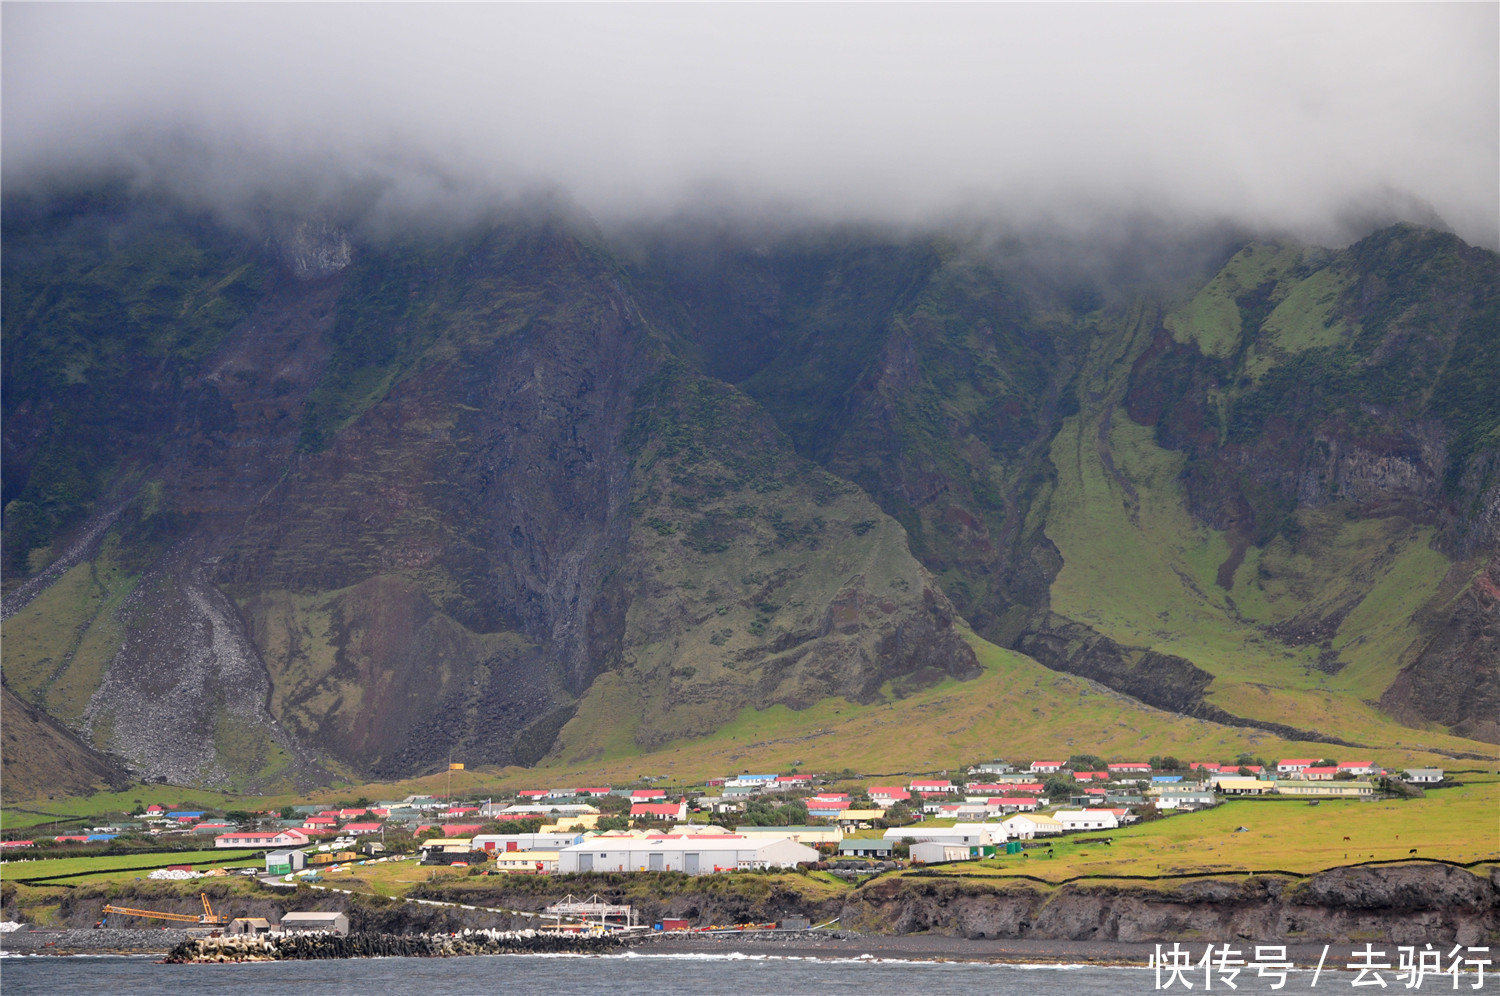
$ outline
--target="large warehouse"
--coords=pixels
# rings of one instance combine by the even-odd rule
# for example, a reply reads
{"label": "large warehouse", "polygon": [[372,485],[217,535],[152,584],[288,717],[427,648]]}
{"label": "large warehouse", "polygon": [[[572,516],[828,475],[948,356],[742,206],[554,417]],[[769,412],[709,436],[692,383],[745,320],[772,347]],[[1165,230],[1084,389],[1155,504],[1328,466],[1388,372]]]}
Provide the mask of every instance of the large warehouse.
{"label": "large warehouse", "polygon": [[558,869],[559,873],[588,872],[678,871],[695,874],[763,868],[790,868],[799,862],[819,860],[817,850],[787,838],[752,838],[735,834],[690,836],[673,834],[647,837],[624,836],[614,837],[606,836],[594,837],[560,851]]}

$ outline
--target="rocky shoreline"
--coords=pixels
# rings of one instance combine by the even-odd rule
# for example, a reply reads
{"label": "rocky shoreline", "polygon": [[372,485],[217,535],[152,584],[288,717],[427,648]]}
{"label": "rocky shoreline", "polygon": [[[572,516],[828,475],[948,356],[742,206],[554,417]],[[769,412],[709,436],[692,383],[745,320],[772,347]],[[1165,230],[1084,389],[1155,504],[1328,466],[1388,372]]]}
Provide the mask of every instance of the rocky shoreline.
{"label": "rocky shoreline", "polygon": [[[802,957],[858,957],[1143,963],[1158,943],[1286,944],[1294,953],[1375,940],[1392,945],[1491,945],[1500,944],[1500,868],[1463,869],[1436,863],[1333,869],[1302,879],[1285,876],[1224,877],[1153,887],[1130,884],[1074,884],[1048,890],[1029,883],[933,874],[880,878],[839,897],[814,897],[782,883],[764,888],[713,889],[686,879],[655,895],[640,895],[631,882],[603,877],[590,884],[611,902],[633,903],[645,924],[673,917],[697,924],[779,921],[793,915],[839,922],[839,931],[642,934],[630,942],[642,953],[742,952]],[[555,899],[551,892],[570,884],[488,879],[454,888],[420,890],[426,905],[353,895],[310,894],[241,901],[240,915],[278,917],[291,909],[344,909],[356,935],[451,937],[469,932],[518,932],[535,925],[523,915],[484,911],[476,906],[535,911]],[[83,928],[78,919],[95,913],[94,896],[75,896],[64,912],[77,925],[71,930],[26,930],[0,935],[0,952],[12,954],[164,954],[196,934],[186,930]]]}

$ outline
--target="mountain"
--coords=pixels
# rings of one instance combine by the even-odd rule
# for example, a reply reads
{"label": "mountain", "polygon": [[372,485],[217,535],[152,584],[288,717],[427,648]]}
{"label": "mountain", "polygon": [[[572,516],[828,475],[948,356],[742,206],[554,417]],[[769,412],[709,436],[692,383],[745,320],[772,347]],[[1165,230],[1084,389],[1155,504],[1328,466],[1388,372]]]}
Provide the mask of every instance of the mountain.
{"label": "mountain", "polygon": [[994,693],[974,649],[987,640],[1169,712],[1301,738],[1376,747],[1405,742],[1463,755],[1499,741],[1495,644],[1500,538],[1500,354],[1496,256],[1425,228],[1387,228],[1344,250],[1200,238],[1183,267],[1138,265],[1129,279],[952,238],[847,229],[756,234],[679,226],[607,235],[563,209],[496,216],[466,232],[378,238],[328,217],[269,219],[255,232],[108,190],[62,200],[6,202],[3,239],[4,689],[101,753],[99,767],[182,783],[258,788],[433,771],[455,750],[474,764],[623,756],[713,734],[745,711],[846,699],[858,711],[949,682]]}

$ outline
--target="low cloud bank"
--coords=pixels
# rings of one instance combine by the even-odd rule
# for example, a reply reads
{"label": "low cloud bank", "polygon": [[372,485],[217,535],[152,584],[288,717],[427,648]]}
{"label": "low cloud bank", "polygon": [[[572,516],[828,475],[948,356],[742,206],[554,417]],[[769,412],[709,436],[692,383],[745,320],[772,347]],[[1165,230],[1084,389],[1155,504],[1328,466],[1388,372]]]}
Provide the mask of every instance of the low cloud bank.
{"label": "low cloud bank", "polygon": [[1391,219],[1446,225],[1469,241],[1500,249],[1500,7],[1489,5],[612,5],[5,5],[3,9],[3,170],[9,193],[111,174],[244,220],[268,209],[336,211],[380,227],[460,223],[501,203],[545,193],[569,198],[608,225],[693,213],[924,226],[999,217],[1021,226],[1085,230],[1100,220],[1146,215],[1174,222],[1229,224],[1339,243]]}

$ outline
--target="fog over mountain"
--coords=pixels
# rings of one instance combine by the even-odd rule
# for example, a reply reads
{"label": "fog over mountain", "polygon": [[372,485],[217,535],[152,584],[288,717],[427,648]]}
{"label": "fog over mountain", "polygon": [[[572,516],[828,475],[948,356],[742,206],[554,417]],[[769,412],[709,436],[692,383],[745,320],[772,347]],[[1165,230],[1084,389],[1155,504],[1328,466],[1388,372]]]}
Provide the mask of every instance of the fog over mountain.
{"label": "fog over mountain", "polygon": [[1227,222],[1339,243],[1391,219],[1446,225],[1473,244],[1500,246],[1499,7],[1492,5],[985,5],[939,6],[703,5],[66,5],[7,3],[3,12],[3,168],[8,193],[112,174],[212,206],[233,221],[269,207],[354,214],[373,226],[462,219],[499,200],[556,190],[607,224],[713,209],[740,218],[788,217],[922,224],[983,217],[1085,230],[1099,218],[1147,214],[1174,221]]}

